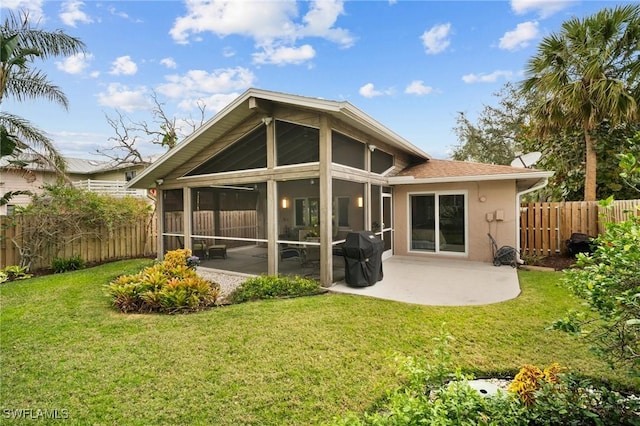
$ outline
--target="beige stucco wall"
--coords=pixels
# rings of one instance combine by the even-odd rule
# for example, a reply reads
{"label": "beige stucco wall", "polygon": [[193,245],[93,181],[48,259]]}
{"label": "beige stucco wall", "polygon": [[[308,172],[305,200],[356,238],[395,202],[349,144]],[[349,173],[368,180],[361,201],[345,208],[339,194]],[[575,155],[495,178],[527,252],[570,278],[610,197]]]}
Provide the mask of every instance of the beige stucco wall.
{"label": "beige stucco wall", "polygon": [[[515,247],[516,241],[516,229],[518,218],[516,210],[516,186],[514,180],[508,181],[476,182],[418,185],[404,185],[394,186],[394,254],[405,256],[461,258],[477,261],[492,261],[492,255],[491,243],[487,235],[489,231],[496,239],[499,246],[507,245]],[[464,192],[467,197],[468,254],[464,256],[460,254],[441,254],[409,251],[409,229],[410,224],[409,211],[409,194],[416,193],[430,193],[442,191]],[[488,222],[485,216],[489,213],[494,215],[500,209],[504,215],[504,220]]]}
{"label": "beige stucco wall", "polygon": [[[19,171],[0,169],[0,195],[10,192],[19,191],[30,191],[35,194],[41,194],[43,184],[53,184],[57,181],[55,175],[51,173],[45,173],[38,171]],[[27,195],[18,195],[11,198],[8,204],[16,206],[27,206],[31,201],[31,196]],[[6,204],[0,207],[0,215],[6,215]]]}

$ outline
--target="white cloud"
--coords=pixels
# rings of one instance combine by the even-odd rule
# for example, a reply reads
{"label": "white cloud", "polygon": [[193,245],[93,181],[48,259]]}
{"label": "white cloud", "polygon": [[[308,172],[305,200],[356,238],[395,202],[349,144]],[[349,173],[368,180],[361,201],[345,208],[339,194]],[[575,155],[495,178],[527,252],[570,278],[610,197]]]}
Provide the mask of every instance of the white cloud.
{"label": "white cloud", "polygon": [[42,22],[45,20],[43,10],[43,0],[2,0],[2,8],[10,9],[15,12],[27,12],[30,18],[33,22]]}
{"label": "white cloud", "polygon": [[110,83],[106,92],[102,92],[98,94],[98,103],[101,105],[116,108],[128,112],[132,112],[138,110],[147,110],[151,108],[148,89],[144,86],[133,89],[119,83]]}
{"label": "white cloud", "polygon": [[62,61],[57,61],[55,62],[57,69],[70,74],[80,74],[89,66],[89,62],[94,59],[92,54],[77,54],[66,58]]}
{"label": "white cloud", "polygon": [[389,95],[393,94],[393,89],[389,89],[381,90],[376,89],[373,83],[367,83],[359,89],[359,94],[364,97],[369,98],[385,95]]}
{"label": "white cloud", "polygon": [[84,6],[84,2],[77,0],[71,0],[62,3],[61,8],[61,12],[59,16],[63,23],[70,26],[75,27],[78,22],[86,24],[92,23],[93,21],[85,12],[80,9]]}
{"label": "white cloud", "polygon": [[128,56],[123,56],[119,57],[112,63],[112,67],[109,73],[115,75],[132,75],[136,74],[137,70],[137,66],[135,62],[131,60],[131,57],[127,55]]}
{"label": "white cloud", "polygon": [[164,77],[168,82],[157,87],[156,91],[170,98],[178,99],[182,98],[190,102],[195,102],[197,99],[210,97],[215,94],[223,93],[227,93],[231,91],[244,90],[252,86],[256,76],[249,70],[245,68],[237,67],[238,68],[219,69],[210,73],[203,70],[191,70],[183,75],[171,75]]}
{"label": "white cloud", "polygon": [[311,2],[309,10],[303,18],[304,25],[300,30],[300,36],[311,36],[324,38],[334,42],[344,47],[349,47],[353,45],[354,39],[348,30],[334,27],[338,17],[344,13],[343,0],[317,0]]}
{"label": "white cloud", "polygon": [[160,63],[166,67],[170,69],[175,69],[177,68],[177,64],[173,58],[169,57],[168,57],[160,60]]}
{"label": "white cloud", "polygon": [[424,81],[419,80],[412,81],[406,88],[404,93],[408,94],[423,95],[427,95],[433,92],[433,88],[429,86],[424,85]]}
{"label": "white cloud", "polygon": [[546,18],[566,8],[571,4],[576,2],[576,0],[511,0],[511,9],[517,14],[523,14],[536,10],[541,18]]}
{"label": "white cloud", "polygon": [[88,75],[92,78],[96,78],[99,77],[100,73],[99,71],[93,71]]}
{"label": "white cloud", "polygon": [[529,21],[518,24],[514,30],[506,32],[500,40],[499,47],[506,50],[517,50],[528,46],[530,41],[538,37],[539,34],[538,29],[538,22],[534,21]]}
{"label": "white cloud", "polygon": [[451,29],[451,23],[437,25],[426,31],[425,31],[421,37],[424,46],[428,54],[436,54],[442,52],[450,45],[450,41],[449,37]]}
{"label": "white cloud", "polygon": [[119,11],[115,7],[111,6],[108,8],[109,13],[115,16],[125,19],[129,19],[129,15],[127,13]]}
{"label": "white cloud", "polygon": [[[305,2],[298,3],[294,0],[271,1],[267,0],[250,1],[244,0],[231,1],[221,0],[186,0],[187,14],[176,19],[169,33],[177,43],[187,44],[193,36],[206,32],[210,32],[222,37],[234,34],[252,38],[258,48],[263,50],[257,54],[262,63],[283,63],[280,58],[268,58],[268,53],[283,54],[285,48],[300,50],[302,48],[294,48],[296,41],[306,37],[317,37],[332,41],[343,47],[350,47],[354,42],[353,36],[346,30],[335,26],[338,17],[344,13],[343,0],[332,0]],[[307,13],[300,19],[297,6],[308,6]],[[304,48],[301,53],[308,54],[308,49]]]}
{"label": "white cloud", "polygon": [[267,47],[261,52],[253,53],[253,61],[258,64],[273,64],[277,65],[296,64],[301,64],[315,57],[316,53],[312,46],[307,44],[297,48],[295,47],[281,47],[275,48]]}
{"label": "white cloud", "polygon": [[234,49],[230,47],[225,47],[223,50],[223,56],[227,58],[235,56],[236,53]]}
{"label": "white cloud", "polygon": [[242,93],[236,92],[229,93],[219,93],[204,97],[186,99],[178,103],[178,108],[187,111],[196,110],[198,107],[198,102],[205,105],[207,115],[210,116],[216,113],[228,105],[238,97]]}
{"label": "white cloud", "polygon": [[463,76],[462,79],[465,83],[491,83],[496,82],[499,78],[503,78],[507,80],[511,79],[514,75],[513,71],[497,70],[489,74],[468,74]]}

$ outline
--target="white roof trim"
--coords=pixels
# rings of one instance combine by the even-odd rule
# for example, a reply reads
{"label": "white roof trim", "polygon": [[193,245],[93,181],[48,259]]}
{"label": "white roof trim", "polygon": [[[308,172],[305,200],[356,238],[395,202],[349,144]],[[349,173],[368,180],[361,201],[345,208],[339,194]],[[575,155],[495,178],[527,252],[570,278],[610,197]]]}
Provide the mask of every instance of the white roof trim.
{"label": "white roof trim", "polygon": [[463,182],[474,181],[486,181],[509,180],[535,179],[548,178],[553,176],[554,172],[546,171],[534,171],[536,172],[522,173],[494,174],[490,175],[449,176],[430,178],[416,178],[412,176],[396,176],[388,178],[389,184],[393,185],[404,184],[418,184],[441,183]]}

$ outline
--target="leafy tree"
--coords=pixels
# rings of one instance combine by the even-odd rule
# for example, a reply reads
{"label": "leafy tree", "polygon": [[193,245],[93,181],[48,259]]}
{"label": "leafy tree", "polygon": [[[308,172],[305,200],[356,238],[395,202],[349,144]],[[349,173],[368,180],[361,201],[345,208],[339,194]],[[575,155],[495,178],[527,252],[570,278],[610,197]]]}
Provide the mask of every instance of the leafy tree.
{"label": "leafy tree", "polygon": [[543,136],[559,130],[579,128],[583,134],[585,149],[585,175],[584,200],[596,200],[597,151],[599,142],[593,131],[606,119],[613,127],[620,123],[633,123],[638,121],[638,101],[640,97],[640,7],[635,5],[607,8],[583,19],[573,18],[563,23],[561,31],[543,38],[536,54],[529,60],[526,70],[528,77],[522,82],[521,91],[534,96],[534,107],[531,114],[535,132]]}
{"label": "leafy tree", "polygon": [[[43,98],[58,104],[67,109],[68,100],[60,88],[49,81],[46,74],[34,66],[35,60],[59,56],[67,56],[84,52],[85,46],[83,42],[59,30],[51,32],[32,26],[27,13],[16,14],[9,12],[0,28],[0,105],[6,97],[12,97],[18,101]],[[57,171],[63,172],[65,168],[64,161],[49,138],[42,131],[27,120],[4,110],[0,110],[0,127],[3,145],[8,142],[10,147],[3,151],[2,156],[22,152],[30,152],[53,165]]]}
{"label": "leafy tree", "polygon": [[637,160],[640,158],[640,131],[638,131],[633,138],[629,139],[629,144],[633,147],[635,152],[629,151],[619,154],[618,157],[620,159],[619,166],[622,170],[620,175],[626,184],[637,193],[640,193],[640,161]]}
{"label": "leafy tree", "polygon": [[[525,126],[519,140],[524,152],[540,151],[543,155],[536,165],[538,169],[551,170],[555,172],[549,181],[549,185],[537,192],[541,199],[550,200],[582,200],[584,196],[584,187],[585,165],[584,161],[585,149],[583,134],[579,129],[561,131],[543,138],[535,137],[529,126]],[[605,199],[612,195],[617,199],[630,199],[637,198],[637,193],[628,186],[620,175],[622,171],[617,161],[613,161],[619,153],[626,152],[640,154],[640,144],[633,141],[632,136],[640,129],[640,125],[621,125],[613,128],[605,121],[594,132],[600,142],[597,147],[598,169],[596,198]]]}
{"label": "leafy tree", "polygon": [[457,125],[454,129],[461,143],[454,148],[452,159],[462,161],[472,161],[508,165],[522,148],[519,139],[519,135],[526,122],[528,107],[528,99],[519,93],[516,87],[509,83],[494,95],[499,98],[498,106],[485,105],[479,116],[477,124],[471,123],[463,111],[458,114]]}

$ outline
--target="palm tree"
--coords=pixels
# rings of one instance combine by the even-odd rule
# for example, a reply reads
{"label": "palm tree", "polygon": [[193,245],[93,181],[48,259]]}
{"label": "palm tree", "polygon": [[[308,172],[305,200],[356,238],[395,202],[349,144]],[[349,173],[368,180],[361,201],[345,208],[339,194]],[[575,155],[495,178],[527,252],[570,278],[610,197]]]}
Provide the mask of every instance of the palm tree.
{"label": "palm tree", "polygon": [[[0,105],[6,97],[12,97],[17,100],[44,98],[59,104],[64,108],[68,109],[68,100],[60,88],[49,81],[46,74],[32,65],[36,58],[44,59],[57,56],[68,56],[86,51],[84,43],[78,39],[70,36],[59,30],[52,32],[33,27],[30,23],[28,14],[22,13],[17,16],[10,12],[0,27]],[[0,127],[3,144],[11,144],[13,148],[11,152],[29,151],[47,160],[59,171],[64,171],[64,161],[49,138],[39,129],[27,120],[5,111],[0,111]]]}
{"label": "palm tree", "polygon": [[554,131],[575,128],[581,129],[586,147],[584,200],[596,200],[597,157],[596,152],[597,141],[591,132],[600,124],[606,121],[613,126],[622,123],[634,123],[639,117],[638,106],[640,99],[640,6],[630,5],[616,8],[606,8],[584,19],[573,18],[563,23],[561,32],[543,38],[536,53],[527,63],[526,72],[527,78],[522,82],[521,91],[534,95],[535,103],[530,115],[537,134],[542,137]]}

